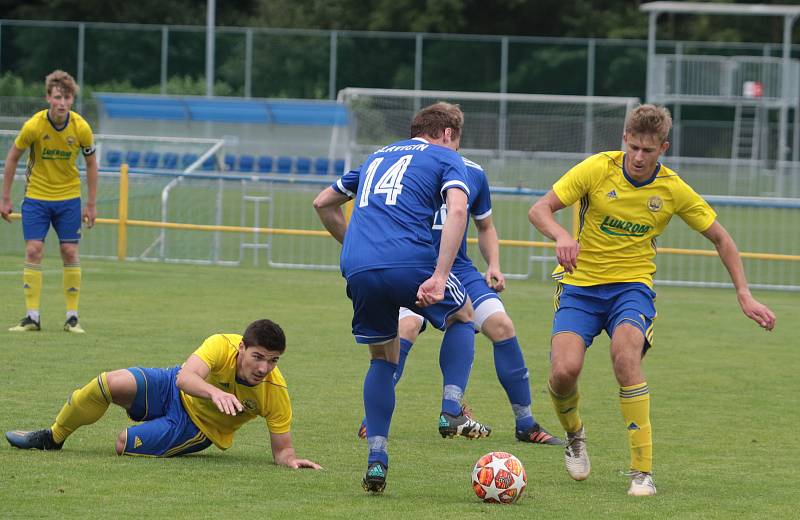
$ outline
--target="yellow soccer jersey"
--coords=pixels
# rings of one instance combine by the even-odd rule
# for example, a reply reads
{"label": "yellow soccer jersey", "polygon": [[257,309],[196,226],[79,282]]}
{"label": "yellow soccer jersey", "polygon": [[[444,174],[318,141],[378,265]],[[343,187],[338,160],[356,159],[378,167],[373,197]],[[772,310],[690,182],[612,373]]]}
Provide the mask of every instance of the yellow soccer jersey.
{"label": "yellow soccer jersey", "polygon": [[277,434],[289,432],[292,418],[292,411],[286,383],[279,369],[275,367],[263,382],[255,386],[250,386],[237,381],[236,368],[238,349],[242,336],[234,334],[219,334],[208,337],[194,353],[211,368],[206,381],[216,387],[235,395],[245,409],[235,417],[221,413],[211,400],[191,396],[181,391],[181,399],[188,414],[201,431],[220,449],[226,449],[231,446],[234,432],[243,424],[259,416],[264,417],[269,431]]}
{"label": "yellow soccer jersey", "polygon": [[700,232],[707,230],[716,219],[716,213],[699,195],[672,170],[660,164],[654,178],[638,185],[623,171],[624,151],[611,151],[594,155],[575,166],[553,185],[553,192],[566,207],[580,201],[580,228],[578,238],[580,246],[576,270],[571,274],[565,272],[561,266],[556,267],[553,277],[567,284],[585,286],[622,282],[640,282],[652,287],[652,281],[656,268],[653,260],[656,253],[656,239],[663,231],[673,215],[677,214],[693,229]]}
{"label": "yellow soccer jersey", "polygon": [[42,110],[29,119],[23,126],[15,141],[15,146],[21,150],[30,149],[26,172],[26,197],[44,200],[64,200],[80,197],[80,184],[79,173],[76,162],[79,153],[90,156],[94,151],[93,135],[90,125],[79,114],[71,111],[62,128],[57,128],[49,119],[47,110]]}

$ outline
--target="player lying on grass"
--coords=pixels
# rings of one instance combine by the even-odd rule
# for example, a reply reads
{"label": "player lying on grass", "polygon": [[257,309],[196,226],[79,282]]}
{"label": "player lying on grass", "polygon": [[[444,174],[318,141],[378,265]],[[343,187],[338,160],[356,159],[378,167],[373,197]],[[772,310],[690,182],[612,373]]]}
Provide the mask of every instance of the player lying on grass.
{"label": "player lying on grass", "polygon": [[[626,121],[624,135],[625,151],[603,152],[590,157],[567,172],[529,211],[529,220],[542,234],[555,241],[558,264],[552,276],[558,281],[551,341],[550,395],[558,417],[566,432],[565,463],[569,475],[576,480],[588,479],[590,468],[583,423],[579,411],[578,379],[583,367],[586,352],[595,337],[605,330],[611,338],[610,349],[614,373],[619,384],[619,400],[630,447],[630,478],[629,495],[648,496],[657,493],[652,476],[652,437],[650,417],[650,394],[641,366],[642,359],[653,343],[653,328],[656,315],[653,282],[657,239],[675,214],[714,244],[733,282],[742,312],[768,331],[775,326],[775,316],[770,309],[753,298],[749,290],[742,263],[734,241],[717,220],[715,210],[674,172],[660,163],[658,158],[669,148],[668,135],[673,121],[665,107],[644,104],[633,110]],[[580,231],[576,239],[554,219],[554,213],[579,201],[580,205]]]}
{"label": "player lying on grass", "polygon": [[[473,304],[475,329],[481,331],[492,342],[495,368],[498,379],[505,391],[515,419],[515,435],[518,440],[535,444],[562,445],[561,441],[542,428],[534,418],[531,408],[532,403],[528,369],[513,324],[498,294],[505,289],[505,278],[500,267],[498,236],[492,217],[492,207],[489,184],[485,173],[481,166],[471,160],[463,159],[467,170],[467,184],[469,188],[468,209],[478,231],[478,246],[487,264],[487,272],[482,276],[467,254],[467,232],[465,232],[453,265],[452,271],[462,282]],[[399,316],[400,358],[394,377],[395,385],[402,376],[407,357],[418,335],[425,329],[426,321],[424,317],[406,308],[401,308]],[[447,215],[447,208],[444,204],[435,217],[432,230],[434,245],[438,246],[441,238],[441,231]],[[366,438],[366,420],[362,420],[358,434],[359,438]],[[330,188],[345,195],[338,183]],[[347,180],[343,180],[341,186],[347,185]]]}
{"label": "player lying on grass", "polygon": [[11,446],[23,449],[60,450],[66,439],[80,427],[91,424],[100,419],[112,403],[124,408],[131,419],[142,422],[121,432],[116,441],[117,455],[169,457],[198,452],[213,444],[224,450],[231,446],[234,432],[245,423],[260,416],[265,418],[275,463],[293,468],[321,468],[314,462],[296,457],[290,433],[292,410],[285,380],[276,365],[286,346],[283,330],[271,320],[263,319],[252,322],[242,334],[218,334],[208,337],[183,365],[170,368],[147,368],[135,367],[102,373],[82,388],[73,392],[50,428],[31,432],[11,431],[5,434]]}

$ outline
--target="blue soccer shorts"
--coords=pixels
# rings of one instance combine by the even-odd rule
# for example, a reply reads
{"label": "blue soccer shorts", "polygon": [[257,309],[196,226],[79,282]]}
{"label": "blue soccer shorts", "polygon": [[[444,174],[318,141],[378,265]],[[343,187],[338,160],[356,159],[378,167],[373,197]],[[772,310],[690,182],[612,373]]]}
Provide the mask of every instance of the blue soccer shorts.
{"label": "blue soccer shorts", "polygon": [[552,335],[568,332],[576,334],[582,338],[587,349],[592,343],[594,338],[604,330],[611,337],[616,327],[622,323],[629,323],[641,331],[645,339],[644,351],[653,345],[653,331],[656,314],[654,303],[656,295],[646,284],[636,283],[616,283],[591,286],[577,286],[559,283],[554,297],[555,313],[553,321]]}
{"label": "blue soccer shorts", "polygon": [[[462,283],[472,302],[474,309],[474,324],[476,331],[480,331],[483,324],[488,317],[498,312],[505,312],[504,306],[497,292],[487,284],[483,275],[472,265],[462,268],[454,266],[452,272]],[[422,323],[422,327],[420,333],[424,331],[427,323],[423,317],[404,307],[400,309],[399,320],[409,316],[416,316]]]}
{"label": "blue soccer shorts", "polygon": [[128,412],[129,417],[135,421],[145,421],[140,424],[127,428],[127,438],[123,455],[166,457],[178,456],[200,451],[210,446],[211,442],[194,424],[183,407],[180,396],[180,392],[175,382],[180,366],[169,368],[150,368],[134,367],[127,369],[135,378],[137,385],[136,397]]}
{"label": "blue soccer shorts", "polygon": [[448,318],[459,310],[467,301],[466,291],[457,277],[451,273],[447,282],[443,300],[436,304],[422,308],[415,306],[417,291],[420,285],[432,275],[433,269],[406,267],[362,271],[347,278],[347,295],[352,301],[354,313],[352,324],[352,331],[358,344],[377,344],[384,343],[396,337],[398,328],[398,315],[400,307],[405,307],[427,319],[432,325],[441,330],[445,329]]}
{"label": "blue soccer shorts", "polygon": [[61,243],[78,243],[81,235],[81,198],[56,201],[34,199],[26,197],[23,201],[21,209],[23,236],[26,241],[31,240],[44,241],[52,223]]}

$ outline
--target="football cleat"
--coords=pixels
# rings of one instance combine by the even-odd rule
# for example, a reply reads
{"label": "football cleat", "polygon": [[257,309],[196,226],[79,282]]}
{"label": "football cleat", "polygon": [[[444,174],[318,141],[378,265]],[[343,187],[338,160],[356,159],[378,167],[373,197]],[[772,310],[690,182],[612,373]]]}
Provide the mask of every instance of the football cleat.
{"label": "football cleat", "polygon": [[456,436],[463,436],[470,439],[488,437],[491,432],[490,428],[476,421],[464,413],[462,408],[462,412],[459,416],[454,416],[446,412],[442,412],[439,419],[439,425],[438,429],[443,438],[452,438]]}
{"label": "football cleat", "polygon": [[[361,423],[358,430],[357,435],[359,439],[366,439],[367,435],[366,430],[366,419],[364,418]],[[462,403],[461,413],[468,418],[472,419],[473,415],[473,411],[469,405],[465,403]]]}
{"label": "football cleat", "polygon": [[590,460],[586,448],[586,439],[583,425],[578,431],[571,433],[567,432],[565,450],[565,463],[568,474],[575,480],[580,481],[588,478],[591,468]]}
{"label": "football cleat", "polygon": [[77,333],[81,334],[86,332],[84,330],[81,326],[78,320],[77,316],[72,316],[67,319],[64,325],[64,331],[73,333]]}
{"label": "football cleat", "polygon": [[51,429],[43,429],[34,431],[20,431],[18,430],[6,432],[5,437],[12,446],[21,449],[58,450],[62,449],[63,443],[56,443],[53,438]]}
{"label": "football cleat", "polygon": [[18,332],[37,331],[41,331],[40,322],[33,320],[30,316],[25,316],[20,322],[19,324],[15,326],[8,329],[11,332]]}
{"label": "football cleat", "polygon": [[382,462],[374,462],[369,465],[366,473],[362,481],[362,487],[366,492],[381,493],[384,491],[386,484],[386,476],[388,469]]}
{"label": "football cleat", "polygon": [[627,494],[631,496],[651,496],[656,494],[656,490],[651,473],[633,470],[628,473],[630,477],[630,485]]}
{"label": "football cleat", "polygon": [[559,438],[555,437],[545,430],[540,425],[536,424],[533,427],[523,431],[516,431],[516,438],[520,441],[534,444],[555,445],[563,445],[563,442]]}

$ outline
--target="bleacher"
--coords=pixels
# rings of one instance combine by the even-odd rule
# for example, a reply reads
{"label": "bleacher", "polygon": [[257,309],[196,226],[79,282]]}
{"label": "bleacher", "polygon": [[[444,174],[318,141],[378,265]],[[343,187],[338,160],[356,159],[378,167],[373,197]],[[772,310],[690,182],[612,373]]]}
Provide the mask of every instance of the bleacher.
{"label": "bleacher", "polygon": [[[207,158],[200,167],[198,171],[228,171],[241,173],[315,175],[323,176],[332,175],[338,176],[344,173],[345,163],[344,159],[336,159],[332,161],[328,157],[284,156],[273,157],[266,155],[255,156],[248,154],[237,155],[233,154],[225,154],[222,163],[218,169],[215,156]],[[100,166],[109,169],[118,169],[124,162],[132,169],[149,170],[184,170],[199,159],[195,152],[184,153],[130,150],[125,151],[112,149],[102,152]]]}
{"label": "bleacher", "polygon": [[[308,175],[340,175],[344,172],[345,160],[326,156],[328,142],[323,133],[349,124],[350,118],[346,108],[336,102],[313,100],[287,100],[228,98],[208,98],[196,96],[168,96],[97,93],[93,96],[99,102],[101,131],[119,134],[121,129],[135,131],[152,125],[157,135],[172,135],[188,129],[189,134],[220,138],[231,133],[238,133],[240,143],[227,147],[228,151],[219,161],[216,157],[207,158],[200,167],[199,171],[224,171],[261,174]],[[101,167],[117,168],[124,162],[134,169],[153,170],[184,170],[198,160],[198,153],[177,149],[171,150],[163,142],[157,149],[104,149],[101,154]],[[289,143],[274,139],[260,137],[259,132],[266,132],[268,136],[287,135]],[[219,134],[208,135],[209,128],[218,130]],[[326,150],[320,149],[320,142]],[[166,133],[158,134],[159,129]]]}

